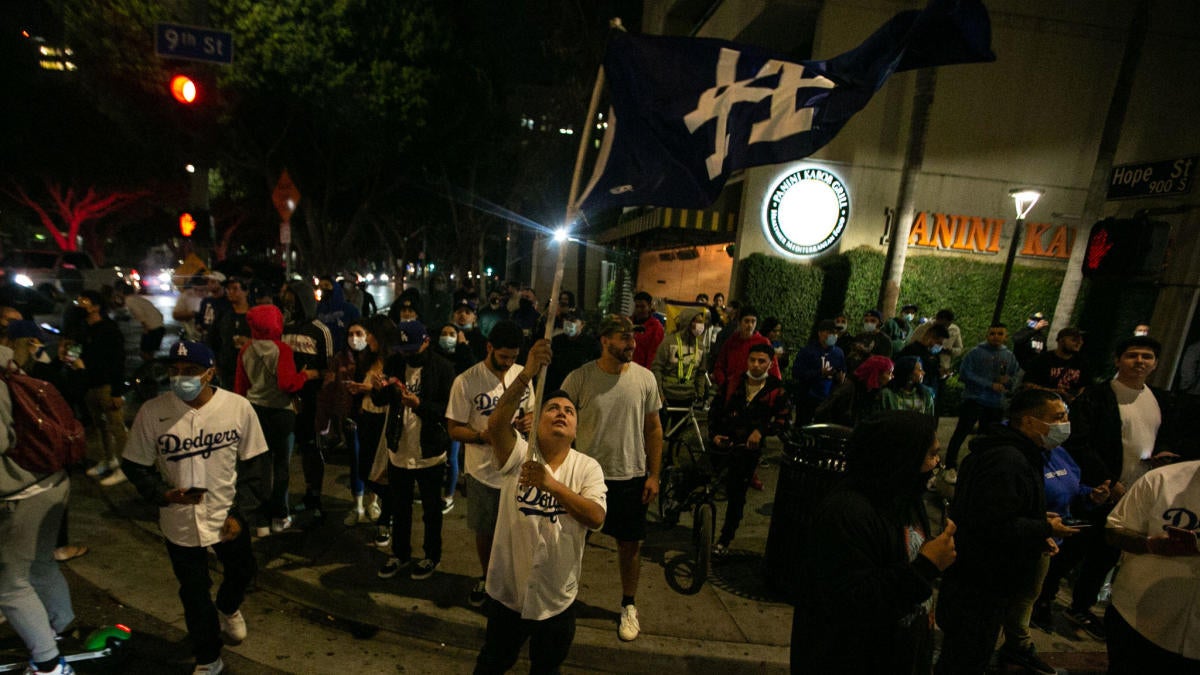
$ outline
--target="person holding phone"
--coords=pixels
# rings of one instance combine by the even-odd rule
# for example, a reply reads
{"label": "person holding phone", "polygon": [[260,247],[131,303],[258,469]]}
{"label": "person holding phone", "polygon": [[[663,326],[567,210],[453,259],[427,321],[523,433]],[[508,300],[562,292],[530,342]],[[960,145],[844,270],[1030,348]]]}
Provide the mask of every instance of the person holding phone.
{"label": "person holding phone", "polygon": [[[194,674],[214,675],[223,671],[222,637],[234,645],[245,639],[248,630],[240,607],[257,568],[243,514],[263,498],[258,464],[269,448],[254,408],[247,399],[211,385],[216,373],[214,354],[204,343],[181,341],[172,346],[167,358],[172,390],[145,403],[135,417],[122,460],[122,469],[143,499],[159,507],[159,523],[176,578],[196,663]],[[223,579],[213,602],[207,550],[210,546],[223,566]]]}
{"label": "person holding phone", "polygon": [[1117,675],[1137,673],[1200,673],[1200,645],[1195,638],[1196,619],[1200,614],[1200,550],[1197,543],[1197,530],[1200,523],[1200,461],[1188,461],[1151,470],[1131,486],[1109,515],[1106,524],[1108,542],[1122,550],[1120,565],[1114,578],[1111,603],[1105,616],[1110,673]]}

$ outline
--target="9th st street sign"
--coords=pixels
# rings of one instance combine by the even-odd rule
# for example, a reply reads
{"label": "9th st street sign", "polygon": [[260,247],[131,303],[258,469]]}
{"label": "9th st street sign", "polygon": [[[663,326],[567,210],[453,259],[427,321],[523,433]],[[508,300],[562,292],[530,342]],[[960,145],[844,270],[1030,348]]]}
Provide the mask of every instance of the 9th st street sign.
{"label": "9th st street sign", "polygon": [[157,55],[167,57],[230,65],[233,59],[233,41],[231,32],[214,30],[206,28],[164,23],[157,23],[155,45]]}

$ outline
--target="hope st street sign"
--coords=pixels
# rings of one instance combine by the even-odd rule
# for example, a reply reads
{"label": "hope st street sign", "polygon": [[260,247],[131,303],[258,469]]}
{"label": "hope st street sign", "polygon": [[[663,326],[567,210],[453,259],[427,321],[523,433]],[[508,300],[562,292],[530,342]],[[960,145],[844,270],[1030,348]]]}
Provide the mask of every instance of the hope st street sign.
{"label": "hope st street sign", "polygon": [[1122,165],[1113,167],[1108,184],[1107,199],[1112,200],[1142,197],[1173,196],[1187,194],[1191,189],[1194,177],[1191,172],[1200,168],[1200,157],[1192,157],[1142,163]]}
{"label": "hope st street sign", "polygon": [[160,56],[230,65],[233,59],[233,37],[231,32],[214,30],[209,28],[163,23],[157,23],[156,28],[156,54]]}

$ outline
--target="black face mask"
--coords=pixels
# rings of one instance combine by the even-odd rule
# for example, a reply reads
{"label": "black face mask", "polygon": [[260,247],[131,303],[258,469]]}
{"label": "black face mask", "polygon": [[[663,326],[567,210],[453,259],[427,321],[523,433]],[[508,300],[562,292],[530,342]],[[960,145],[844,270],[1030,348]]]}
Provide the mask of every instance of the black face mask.
{"label": "black face mask", "polygon": [[526,298],[519,299],[519,304],[520,308],[526,310],[534,308],[534,302]]}
{"label": "black face mask", "polygon": [[422,367],[428,363],[428,354],[425,352],[416,352],[406,356],[405,361],[408,366],[416,368]]}

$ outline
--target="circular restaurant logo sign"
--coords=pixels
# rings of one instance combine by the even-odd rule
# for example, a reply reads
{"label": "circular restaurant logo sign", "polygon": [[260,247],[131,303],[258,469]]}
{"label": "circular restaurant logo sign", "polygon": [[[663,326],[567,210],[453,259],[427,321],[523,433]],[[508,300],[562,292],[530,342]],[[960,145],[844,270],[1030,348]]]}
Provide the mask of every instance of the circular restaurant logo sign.
{"label": "circular restaurant logo sign", "polygon": [[841,236],[848,220],[849,202],[847,187],[833,173],[817,168],[806,168],[787,175],[774,188],[765,204],[764,226],[772,243],[783,252],[803,256],[813,255],[829,249]]}

